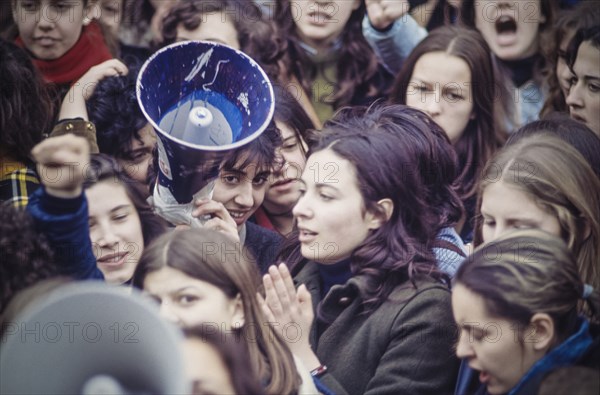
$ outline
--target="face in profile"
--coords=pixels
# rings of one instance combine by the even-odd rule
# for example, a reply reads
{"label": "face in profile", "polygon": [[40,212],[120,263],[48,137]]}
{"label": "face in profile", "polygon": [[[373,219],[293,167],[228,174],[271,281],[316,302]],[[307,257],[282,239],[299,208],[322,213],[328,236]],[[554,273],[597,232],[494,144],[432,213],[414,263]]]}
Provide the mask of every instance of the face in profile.
{"label": "face in profile", "polygon": [[221,169],[218,179],[216,180],[212,199],[223,204],[239,228],[249,219],[263,202],[268,185],[269,178],[272,170],[260,168],[256,163],[251,163],[242,169],[241,165],[245,161],[243,156],[232,169]]}
{"label": "face in profile", "polygon": [[572,118],[585,124],[600,137],[600,48],[593,45],[591,41],[583,41],[579,47],[573,69],[574,76],[572,76],[570,89],[566,102],[569,107],[570,115]]}
{"label": "face in profile", "polygon": [[370,230],[378,228],[380,224],[372,213],[368,212],[365,207],[363,198],[359,188],[355,165],[340,156],[330,149],[326,149],[315,153],[308,158],[307,164],[301,178],[301,197],[292,211],[297,222],[302,255],[308,259],[322,263],[334,263],[349,257],[356,248],[361,245],[368,235]]}
{"label": "face in profile", "polygon": [[500,59],[510,61],[524,59],[538,53],[540,25],[546,21],[546,17],[542,14],[541,0],[523,1],[506,1],[480,0],[474,2],[475,22],[476,27],[481,33],[491,49]]}
{"label": "face in profile", "polygon": [[506,394],[512,389],[539,358],[539,354],[534,352],[531,341],[521,343],[518,338],[524,334],[516,324],[508,320],[490,315],[487,310],[483,298],[461,284],[457,284],[452,291],[452,307],[455,321],[460,331],[459,340],[456,349],[457,357],[465,360],[471,368],[479,372],[479,381],[487,387],[487,391],[493,395]]}
{"label": "face in profile", "polygon": [[359,8],[362,0],[332,0],[327,2],[311,0],[301,0],[297,1],[292,1],[292,16],[296,25],[296,30],[302,41],[311,46],[317,49],[326,49],[341,35],[353,11]]}
{"label": "face in profile", "polygon": [[12,9],[14,19],[19,31],[19,35],[25,46],[36,58],[44,60],[54,60],[61,57],[74,46],[79,39],[84,25],[84,19],[88,14],[92,15],[90,0],[73,1],[69,0],[15,0]]}
{"label": "face in profile", "polygon": [[136,209],[123,186],[112,179],[108,179],[99,182],[85,190],[89,208],[89,216],[90,236],[98,267],[102,272],[107,282],[113,284],[121,284],[130,280],[136,268],[144,248],[144,242],[140,219]]}
{"label": "face in profile", "polygon": [[460,140],[470,120],[474,119],[471,82],[471,71],[466,61],[461,58],[439,51],[427,53],[421,56],[415,64],[406,94],[406,104],[427,113],[446,133],[453,145]]}
{"label": "face in profile", "polygon": [[284,163],[273,172],[273,181],[267,190],[263,204],[269,213],[276,214],[282,214],[290,212],[300,197],[300,185],[299,180],[305,167],[306,161],[304,143],[301,137],[290,126],[283,122],[275,121],[278,129],[280,130],[283,142],[282,146],[279,150],[279,153]]}
{"label": "face in profile", "polygon": [[539,206],[530,195],[521,190],[507,184],[501,181],[493,182],[486,186],[482,195],[481,214],[483,219],[482,236],[484,242],[488,242],[496,239],[503,234],[516,229],[539,229],[555,236],[561,237],[561,227],[556,216]]}
{"label": "face in profile", "polygon": [[233,298],[228,297],[219,287],[208,282],[194,278],[179,270],[166,266],[158,270],[149,273],[144,280],[143,287],[145,292],[158,302],[160,306],[160,314],[166,319],[182,327],[190,327],[203,324],[213,326],[222,330],[228,330],[241,327],[244,323],[243,305],[239,295]]}
{"label": "face in profile", "polygon": [[241,49],[238,37],[238,33],[232,19],[235,16],[222,12],[216,13],[208,13],[202,14],[201,22],[197,28],[192,30],[187,30],[183,24],[177,25],[176,41],[183,41],[194,40],[214,42],[224,44],[239,50]]}

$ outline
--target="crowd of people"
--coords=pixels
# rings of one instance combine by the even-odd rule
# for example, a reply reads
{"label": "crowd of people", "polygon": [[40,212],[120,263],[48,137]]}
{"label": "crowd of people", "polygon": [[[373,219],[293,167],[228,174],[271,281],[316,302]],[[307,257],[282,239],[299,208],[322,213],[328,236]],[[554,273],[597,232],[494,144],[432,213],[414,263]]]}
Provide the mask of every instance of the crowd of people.
{"label": "crowd of people", "polygon": [[[10,326],[69,283],[94,281],[154,301],[156,315],[178,330],[189,394],[453,394],[458,395],[597,394],[600,387],[600,2],[596,0],[76,0],[9,0],[0,4],[0,283],[0,319],[3,343],[18,335]],[[152,197],[158,184],[160,138],[138,103],[135,83],[144,64],[158,49],[187,40],[209,41],[243,51],[260,65],[274,88],[274,117],[254,141],[225,153],[209,197],[195,199],[187,215],[203,224],[200,230],[159,216]]]}

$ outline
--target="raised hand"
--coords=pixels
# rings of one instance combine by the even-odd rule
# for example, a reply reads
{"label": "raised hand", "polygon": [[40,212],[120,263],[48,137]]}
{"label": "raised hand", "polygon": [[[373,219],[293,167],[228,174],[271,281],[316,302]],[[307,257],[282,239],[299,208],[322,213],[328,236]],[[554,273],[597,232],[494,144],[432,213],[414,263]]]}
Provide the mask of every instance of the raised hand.
{"label": "raised hand", "polygon": [[277,324],[279,331],[286,326],[293,325],[298,332],[294,339],[286,339],[290,350],[302,360],[306,367],[312,370],[320,365],[319,361],[310,346],[309,335],[314,316],[311,295],[303,284],[296,290],[288,268],[284,263],[277,266],[271,266],[268,271],[263,277],[263,283],[265,291],[265,298],[259,297],[262,309],[268,321]]}
{"label": "raised hand", "polygon": [[85,103],[92,95],[98,83],[105,78],[115,76],[128,75],[128,70],[127,66],[117,59],[111,59],[92,67],[74,84],[65,97],[62,103],[58,119],[81,118],[88,121],[88,116]]}
{"label": "raised hand", "polygon": [[89,144],[85,138],[75,136],[71,134],[61,136],[48,138],[34,147],[32,151],[32,155],[37,164],[37,170],[40,178],[46,189],[47,193],[53,196],[64,198],[74,198],[80,196],[82,192],[82,187],[85,177],[86,166],[90,163]]}
{"label": "raised hand", "polygon": [[406,14],[409,10],[409,0],[365,0],[369,20],[372,26],[380,30],[384,30],[397,20]]}

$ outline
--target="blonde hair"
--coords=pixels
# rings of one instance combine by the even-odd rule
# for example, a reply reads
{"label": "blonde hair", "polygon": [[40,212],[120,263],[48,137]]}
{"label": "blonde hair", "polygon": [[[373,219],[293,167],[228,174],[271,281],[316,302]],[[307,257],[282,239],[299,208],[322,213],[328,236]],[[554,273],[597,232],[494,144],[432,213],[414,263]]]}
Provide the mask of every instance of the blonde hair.
{"label": "blonde hair", "polygon": [[560,224],[561,236],[576,260],[581,278],[596,289],[600,288],[599,260],[600,254],[600,182],[588,163],[577,150],[557,137],[546,135],[534,135],[523,139],[514,144],[504,148],[485,166],[480,183],[475,241],[475,245],[481,244],[481,222],[480,214],[482,193],[489,184],[496,182],[503,182],[529,195],[537,205],[555,217]]}
{"label": "blonde hair", "polygon": [[[578,272],[576,263],[571,253],[563,241],[556,237],[540,230],[529,229],[510,232],[480,247],[461,265],[454,279],[456,284],[461,284],[484,299],[486,309],[492,316],[508,319],[525,327],[529,324],[532,316],[537,313],[545,313],[553,318],[559,342],[574,332],[578,321],[578,314],[584,293],[584,284]],[[587,300],[591,309],[590,318],[595,318],[598,312],[598,291],[597,288]]]}

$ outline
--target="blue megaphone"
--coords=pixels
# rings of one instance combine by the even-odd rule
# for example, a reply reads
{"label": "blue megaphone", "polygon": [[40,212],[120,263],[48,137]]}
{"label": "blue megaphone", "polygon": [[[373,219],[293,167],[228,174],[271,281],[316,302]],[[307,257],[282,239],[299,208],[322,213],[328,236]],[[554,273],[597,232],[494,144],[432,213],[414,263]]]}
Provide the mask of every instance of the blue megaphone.
{"label": "blue megaphone", "polygon": [[240,51],[221,44],[196,41],[188,41],[170,45],[156,52],[141,68],[137,82],[137,98],[143,113],[157,133],[159,154],[158,186],[169,191],[179,205],[189,203],[197,192],[209,185],[218,175],[220,164],[227,152],[243,146],[258,137],[270,123],[274,110],[274,98],[272,86],[266,74],[255,61]]}

